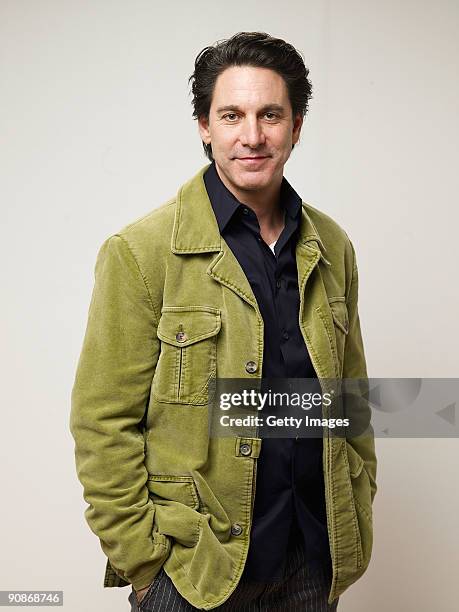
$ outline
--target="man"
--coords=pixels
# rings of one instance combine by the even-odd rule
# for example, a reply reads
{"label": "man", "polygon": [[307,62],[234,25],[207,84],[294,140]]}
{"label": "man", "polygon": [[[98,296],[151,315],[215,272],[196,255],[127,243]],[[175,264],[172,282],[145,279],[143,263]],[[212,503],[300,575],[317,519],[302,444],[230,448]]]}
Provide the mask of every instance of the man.
{"label": "man", "polygon": [[192,81],[194,112],[205,151],[211,162],[179,189],[177,196],[107,239],[99,250],[87,328],[72,395],[71,430],[74,437],[78,476],[87,502],[86,518],[108,558],[104,586],[132,586],[132,610],[259,609],[336,610],[339,596],[367,570],[372,550],[372,504],[376,489],[376,462],[373,436],[344,437],[260,439],[256,427],[243,435],[209,436],[209,393],[211,379],[247,379],[247,385],[264,378],[317,378],[325,389],[327,379],[364,378],[367,374],[357,306],[358,278],[354,249],[346,233],[327,215],[304,203],[283,175],[284,166],[299,138],[312,89],[300,54],[287,42],[257,32],[241,33],[204,50],[197,56]]}

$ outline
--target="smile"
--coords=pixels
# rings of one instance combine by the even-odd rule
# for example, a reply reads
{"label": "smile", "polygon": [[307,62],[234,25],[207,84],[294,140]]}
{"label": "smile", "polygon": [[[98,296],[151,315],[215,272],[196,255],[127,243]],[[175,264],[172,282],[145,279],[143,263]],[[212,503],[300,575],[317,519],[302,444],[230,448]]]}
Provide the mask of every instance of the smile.
{"label": "smile", "polygon": [[259,165],[265,161],[269,157],[246,157],[244,158],[236,158],[238,161],[246,165]]}

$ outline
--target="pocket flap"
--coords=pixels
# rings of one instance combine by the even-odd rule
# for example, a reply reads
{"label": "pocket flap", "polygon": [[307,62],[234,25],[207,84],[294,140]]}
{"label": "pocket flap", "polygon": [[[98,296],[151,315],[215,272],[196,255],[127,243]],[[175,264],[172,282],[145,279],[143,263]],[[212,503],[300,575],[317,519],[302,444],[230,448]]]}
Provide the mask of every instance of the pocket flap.
{"label": "pocket flap", "polygon": [[362,470],[364,463],[362,458],[355,450],[350,443],[346,441],[346,445],[348,461],[350,470],[350,474],[352,478],[357,478]]}
{"label": "pocket flap", "polygon": [[162,315],[158,324],[157,335],[161,340],[177,347],[185,347],[196,342],[203,340],[217,334],[221,327],[221,314],[219,309],[208,307],[191,306],[187,307],[162,307]]}
{"label": "pocket flap", "polygon": [[185,505],[194,509],[198,509],[199,505],[199,500],[195,483],[192,476],[187,476],[165,475],[157,474],[159,475],[150,475],[148,479],[147,487],[153,499],[157,501],[163,499],[169,501],[174,501]]}
{"label": "pocket flap", "polygon": [[348,334],[349,328],[347,307],[345,301],[345,297],[336,297],[332,298],[329,298],[329,303],[331,310],[333,319],[335,324],[343,333]]}

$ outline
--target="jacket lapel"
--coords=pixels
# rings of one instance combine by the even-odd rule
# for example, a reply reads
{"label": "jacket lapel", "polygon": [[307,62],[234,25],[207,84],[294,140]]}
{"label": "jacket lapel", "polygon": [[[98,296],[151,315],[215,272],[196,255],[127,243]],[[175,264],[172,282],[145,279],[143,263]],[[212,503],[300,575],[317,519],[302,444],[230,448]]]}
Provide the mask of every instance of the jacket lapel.
{"label": "jacket lapel", "polygon": [[182,186],[177,195],[177,203],[171,245],[172,252],[178,254],[191,254],[217,252],[216,256],[210,263],[206,271],[210,276],[233,291],[249,304],[259,313],[258,305],[249,282],[236,257],[220,234],[217,222],[204,184],[203,175],[210,163],[201,169],[192,179]]}
{"label": "jacket lapel", "polygon": [[298,272],[298,281],[300,296],[300,311],[299,315],[300,327],[304,338],[318,378],[335,378],[337,373],[337,365],[333,353],[333,322],[328,302],[328,297],[323,280],[322,271],[333,266],[324,255],[326,250],[316,227],[307,212],[305,204],[303,202],[301,225],[296,250],[296,256]]}

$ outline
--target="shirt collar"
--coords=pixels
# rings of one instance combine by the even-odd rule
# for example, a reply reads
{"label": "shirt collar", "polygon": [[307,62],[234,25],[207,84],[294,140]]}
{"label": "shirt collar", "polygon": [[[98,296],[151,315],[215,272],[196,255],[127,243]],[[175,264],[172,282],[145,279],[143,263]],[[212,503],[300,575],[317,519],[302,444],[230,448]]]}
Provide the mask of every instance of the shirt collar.
{"label": "shirt collar", "polygon": [[[215,166],[215,161],[213,161],[203,176],[206,189],[216,218],[220,233],[222,233],[235,214],[237,210],[246,206],[237,199],[224,184],[219,176]],[[284,177],[281,184],[280,203],[284,208],[287,215],[299,222],[302,205],[302,201],[300,197]]]}

